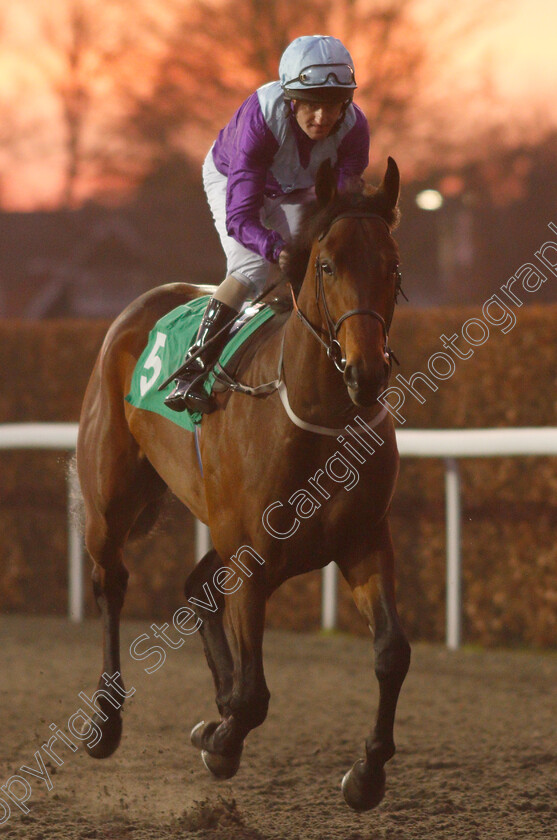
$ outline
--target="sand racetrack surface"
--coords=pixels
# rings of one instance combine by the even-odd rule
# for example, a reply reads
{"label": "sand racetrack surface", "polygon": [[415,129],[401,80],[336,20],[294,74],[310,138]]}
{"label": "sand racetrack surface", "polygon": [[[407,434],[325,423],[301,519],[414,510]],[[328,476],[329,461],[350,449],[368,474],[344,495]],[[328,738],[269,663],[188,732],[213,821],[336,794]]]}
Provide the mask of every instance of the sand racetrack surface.
{"label": "sand racetrack surface", "polygon": [[[26,815],[13,806],[11,817],[0,828],[0,837],[33,840],[99,839],[132,840],[375,840],[503,840],[557,838],[557,656],[517,652],[448,652],[438,646],[414,645],[412,666],[401,696],[396,730],[397,754],[388,766],[386,797],[378,809],[359,816],[345,806],[339,786],[343,774],[361,754],[377,699],[370,642],[360,638],[268,632],[265,641],[266,677],[272,696],[268,721],[248,737],[238,776],[226,782],[212,781],[188,739],[191,727],[201,719],[214,719],[213,686],[198,637],[187,638],[180,650],[170,650],[162,668],[148,676],[144,663],[130,659],[129,644],[143,632],[151,633],[147,623],[129,622],[123,626],[123,666],[127,689],[137,689],[124,712],[124,733],[119,751],[102,762],[57,744],[61,767],[45,760],[53,786],[49,792],[44,781],[27,774],[32,790]],[[100,664],[100,624],[91,621],[75,627],[60,618],[1,617],[1,677],[0,786],[22,766],[38,768],[34,754],[51,735],[51,722],[67,733],[67,720],[83,703],[78,692],[93,693]]]}

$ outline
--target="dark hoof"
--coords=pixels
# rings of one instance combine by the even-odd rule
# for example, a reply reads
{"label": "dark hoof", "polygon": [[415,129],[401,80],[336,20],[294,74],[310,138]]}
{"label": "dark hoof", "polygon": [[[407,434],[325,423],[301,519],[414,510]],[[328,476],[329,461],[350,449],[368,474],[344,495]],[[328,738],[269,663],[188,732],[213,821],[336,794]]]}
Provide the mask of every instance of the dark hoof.
{"label": "dark hoof", "polygon": [[190,739],[193,746],[200,750],[204,750],[204,739],[215,731],[219,723],[214,722],[206,724],[205,721],[201,721],[191,730]]}
{"label": "dark hoof", "polygon": [[353,810],[361,812],[373,809],[382,801],[385,791],[386,776],[383,768],[371,771],[364,760],[359,759],[345,775],[342,781],[341,786],[345,801]]}
{"label": "dark hoof", "polygon": [[201,754],[202,760],[205,766],[216,779],[223,780],[233,777],[239,769],[243,748],[242,744],[237,752],[224,755],[220,753],[210,752],[204,748],[205,741],[215,730],[220,725],[216,722],[211,722],[206,724],[202,721],[192,729],[190,737],[192,745],[201,750]]}
{"label": "dark hoof", "polygon": [[[102,737],[90,748],[85,740],[84,743],[84,749],[91,757],[99,759],[107,758],[115,752],[119,745],[122,733],[122,719],[120,715],[110,716],[108,721],[104,721],[97,715],[93,715],[93,722],[99,727],[102,733]],[[82,733],[91,729],[89,724],[85,724]],[[95,736],[93,731],[91,731],[89,741],[93,740]]]}
{"label": "dark hoof", "polygon": [[202,750],[201,755],[202,760],[205,766],[216,779],[223,780],[231,778],[237,773],[240,765],[242,753],[242,747],[237,754],[228,756],[221,755]]}

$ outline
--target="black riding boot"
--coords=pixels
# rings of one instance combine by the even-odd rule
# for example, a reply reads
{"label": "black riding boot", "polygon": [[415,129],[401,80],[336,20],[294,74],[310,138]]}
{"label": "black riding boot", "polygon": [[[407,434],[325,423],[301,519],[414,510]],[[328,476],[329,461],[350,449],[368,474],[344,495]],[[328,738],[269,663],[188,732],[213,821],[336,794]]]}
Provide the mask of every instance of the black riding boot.
{"label": "black riding boot", "polygon": [[[207,376],[218,359],[227,341],[234,316],[238,314],[237,310],[218,300],[212,298],[208,304],[200,325],[195,341],[186,355],[184,362],[195,352],[202,348],[198,356],[194,359],[183,374],[177,379],[175,388],[164,400],[165,406],[180,413],[186,409],[203,413],[210,413],[215,407],[213,398],[205,392],[203,385]],[[230,321],[230,327],[226,329],[205,348],[204,344],[210,339]]]}

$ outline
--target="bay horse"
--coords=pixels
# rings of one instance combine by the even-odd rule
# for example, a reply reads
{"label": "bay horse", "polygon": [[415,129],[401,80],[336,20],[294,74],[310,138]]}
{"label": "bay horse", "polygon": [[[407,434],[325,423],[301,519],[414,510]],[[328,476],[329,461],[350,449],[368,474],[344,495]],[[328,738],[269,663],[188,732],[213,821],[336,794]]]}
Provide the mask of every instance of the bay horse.
{"label": "bay horse", "polygon": [[[387,518],[399,467],[393,420],[376,400],[387,385],[392,360],[387,337],[400,284],[399,253],[391,233],[398,219],[399,171],[391,157],[379,188],[339,195],[333,170],[327,161],[316,177],[316,201],[310,210],[290,267],[301,283],[292,311],[262,326],[240,358],[235,374],[252,387],[275,378],[279,357],[281,388],[258,399],[228,389],[217,396],[218,410],[202,418],[198,460],[194,435],[158,414],[136,408],[125,401],[134,368],[155,322],[174,307],[206,293],[208,289],[180,283],[155,288],[132,303],[109,328],[84,396],[77,448],[77,463],[85,510],[85,541],[93,563],[93,586],[104,629],[103,666],[97,701],[104,713],[95,717],[103,737],[87,751],[98,759],[112,754],[119,744],[122,728],[120,708],[125,690],[120,676],[119,621],[128,575],[122,556],[125,540],[153,525],[162,496],[168,487],[198,519],[209,525],[213,546],[187,578],[185,592],[197,615],[206,657],[214,678],[220,720],[195,725],[190,738],[216,778],[229,778],[238,770],[244,738],[266,718],[270,696],[264,677],[262,650],[266,600],[285,580],[336,561],[351,589],[357,608],[374,634],[375,671],[380,689],[376,722],[365,742],[365,753],[346,774],[341,785],[346,803],[358,812],[373,808],[382,800],[385,788],[384,764],[395,754],[393,732],[396,704],[410,661],[410,648],[396,610],[393,549]],[[357,418],[373,430],[381,445],[370,451],[351,449],[359,480],[350,486],[325,479],[339,474],[341,433]],[[235,583],[221,588],[211,610],[206,588],[218,575],[222,585],[235,575]],[[310,482],[312,493],[299,488]]]}

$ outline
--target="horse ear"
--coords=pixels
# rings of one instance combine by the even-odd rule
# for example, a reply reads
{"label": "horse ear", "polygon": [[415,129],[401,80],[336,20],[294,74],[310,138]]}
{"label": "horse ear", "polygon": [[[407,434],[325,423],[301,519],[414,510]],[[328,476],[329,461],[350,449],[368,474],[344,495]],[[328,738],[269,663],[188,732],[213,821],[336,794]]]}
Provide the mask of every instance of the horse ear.
{"label": "horse ear", "polygon": [[378,190],[383,193],[386,199],[389,210],[393,211],[397,205],[400,191],[400,175],[398,167],[394,159],[389,155],[387,169],[382,182]]}
{"label": "horse ear", "polygon": [[316,195],[318,202],[321,206],[325,206],[334,200],[337,195],[337,188],[336,175],[332,165],[330,159],[326,159],[319,167],[316,175],[315,188]]}

